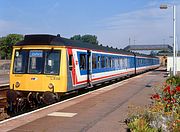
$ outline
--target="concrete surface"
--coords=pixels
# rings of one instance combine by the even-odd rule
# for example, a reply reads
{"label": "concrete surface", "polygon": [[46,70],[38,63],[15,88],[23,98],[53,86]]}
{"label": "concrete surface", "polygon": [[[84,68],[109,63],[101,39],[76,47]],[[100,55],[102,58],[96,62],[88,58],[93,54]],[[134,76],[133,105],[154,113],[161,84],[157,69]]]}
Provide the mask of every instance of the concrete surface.
{"label": "concrete surface", "polygon": [[[128,105],[144,106],[150,103],[150,96],[153,92],[153,87],[160,87],[165,80],[163,72],[159,71],[153,71],[135,77],[122,82],[117,83],[112,85],[87,94],[62,103],[58,103],[45,109],[34,112],[9,121],[0,123],[0,131],[21,132],[125,132],[127,126],[122,122],[127,118],[128,110]],[[66,113],[66,115],[72,114],[72,117],[63,116],[62,113]],[[56,112],[56,114],[53,113]]]}
{"label": "concrete surface", "polygon": [[0,85],[9,84],[9,75],[7,74],[2,74],[4,75],[0,74]]}

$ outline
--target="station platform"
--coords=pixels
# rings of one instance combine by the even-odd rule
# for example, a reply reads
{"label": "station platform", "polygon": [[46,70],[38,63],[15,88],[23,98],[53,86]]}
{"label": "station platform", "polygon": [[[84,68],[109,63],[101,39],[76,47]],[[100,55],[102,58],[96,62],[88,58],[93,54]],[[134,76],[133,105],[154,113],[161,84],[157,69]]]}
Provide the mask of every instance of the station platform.
{"label": "station platform", "polygon": [[155,92],[153,89],[154,88],[160,87],[166,78],[164,76],[165,72],[160,70],[155,70],[136,76],[106,87],[73,98],[65,101],[60,102],[32,112],[4,121],[0,122],[0,131],[3,132],[7,131],[10,132],[119,132],[126,132],[127,126],[122,122],[127,118],[128,110],[128,106],[132,105],[137,106],[144,106],[150,104],[150,95]]}

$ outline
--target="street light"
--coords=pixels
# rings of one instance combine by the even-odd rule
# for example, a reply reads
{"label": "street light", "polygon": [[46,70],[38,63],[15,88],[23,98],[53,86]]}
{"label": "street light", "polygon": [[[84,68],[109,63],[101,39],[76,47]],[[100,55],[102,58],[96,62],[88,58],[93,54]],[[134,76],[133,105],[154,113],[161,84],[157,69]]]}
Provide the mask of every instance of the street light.
{"label": "street light", "polygon": [[[177,6],[173,5],[173,76],[177,75],[176,74],[176,62],[175,64],[176,58],[176,7]],[[169,6],[165,4],[161,4],[163,5],[160,5],[160,9],[167,9],[168,7]]]}

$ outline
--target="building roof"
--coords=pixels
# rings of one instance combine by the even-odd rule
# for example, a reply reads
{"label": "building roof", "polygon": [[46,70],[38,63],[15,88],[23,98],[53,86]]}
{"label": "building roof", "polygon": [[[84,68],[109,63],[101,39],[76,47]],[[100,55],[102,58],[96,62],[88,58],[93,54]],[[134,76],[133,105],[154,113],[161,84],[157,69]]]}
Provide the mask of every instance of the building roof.
{"label": "building roof", "polygon": [[173,51],[173,47],[169,45],[165,44],[161,45],[130,45],[124,48],[126,50],[162,50],[169,51]]}

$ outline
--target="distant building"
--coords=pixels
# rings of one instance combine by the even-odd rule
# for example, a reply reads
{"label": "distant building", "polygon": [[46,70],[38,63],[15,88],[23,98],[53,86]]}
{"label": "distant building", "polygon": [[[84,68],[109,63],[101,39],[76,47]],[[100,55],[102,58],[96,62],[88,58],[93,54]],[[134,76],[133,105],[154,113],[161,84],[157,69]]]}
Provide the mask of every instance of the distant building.
{"label": "distant building", "polygon": [[[167,71],[172,72],[173,70],[173,54],[169,54],[167,57]],[[180,52],[179,52],[176,59],[176,70],[180,75]]]}
{"label": "distant building", "polygon": [[173,50],[172,46],[171,46],[167,44],[162,44],[164,45],[128,45],[128,46],[124,48],[124,50],[135,51],[141,51],[139,50],[144,51],[146,50],[147,51],[156,51],[154,50],[158,51],[156,50],[163,51],[172,52]]}
{"label": "distant building", "polygon": [[130,45],[124,48],[125,50],[135,52],[147,54],[149,54],[159,57],[161,66],[167,66],[167,56],[170,52],[171,54],[173,50],[173,47],[167,44],[163,44],[158,45]]}

